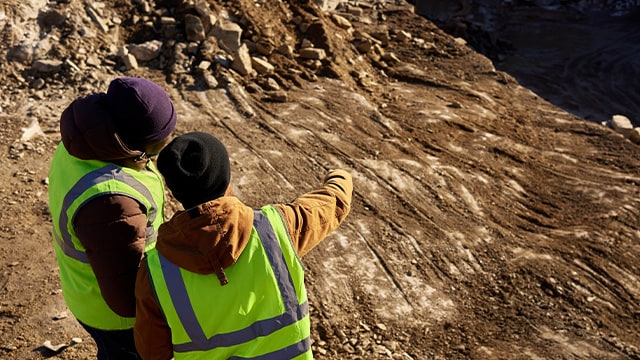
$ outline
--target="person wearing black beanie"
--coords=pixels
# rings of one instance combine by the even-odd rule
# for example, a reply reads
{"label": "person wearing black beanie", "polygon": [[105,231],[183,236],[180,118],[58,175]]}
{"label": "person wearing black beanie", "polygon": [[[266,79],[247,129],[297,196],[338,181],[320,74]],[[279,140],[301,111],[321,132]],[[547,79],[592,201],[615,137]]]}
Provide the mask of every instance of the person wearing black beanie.
{"label": "person wearing black beanie", "polygon": [[229,184],[231,172],[228,154],[224,145],[217,139],[209,134],[201,132],[192,132],[176,138],[168,146],[163,149],[158,158],[157,165],[174,197],[187,209],[191,208],[201,203],[218,198],[224,194]]}
{"label": "person wearing black beanie", "polygon": [[341,225],[350,211],[353,187],[351,174],[344,170],[332,170],[325,175],[321,187],[300,196],[290,203],[266,205],[254,210],[232,195],[231,174],[229,155],[224,145],[212,135],[200,132],[192,132],[177,137],[160,152],[157,162],[168,188],[185,210],[177,211],[170,220],[160,226],[156,247],[148,251],[140,266],[136,283],[136,320],[134,335],[137,350],[145,360],[163,360],[185,356],[194,359],[216,359],[264,357],[278,359],[311,358],[309,310],[301,258]]}

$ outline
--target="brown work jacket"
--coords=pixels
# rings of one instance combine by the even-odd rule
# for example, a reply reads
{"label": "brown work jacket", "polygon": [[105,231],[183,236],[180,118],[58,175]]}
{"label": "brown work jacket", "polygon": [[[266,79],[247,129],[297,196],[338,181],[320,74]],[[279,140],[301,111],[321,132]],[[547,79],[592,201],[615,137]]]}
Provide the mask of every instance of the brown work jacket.
{"label": "brown work jacket", "polygon": [[[231,265],[238,259],[249,239],[253,223],[253,209],[242,203],[237,197],[225,196],[197,206],[197,216],[193,216],[193,211],[180,211],[160,227],[156,247],[159,253],[175,264],[189,271],[201,274],[212,274],[218,271],[218,264],[225,268]],[[347,171],[335,170],[326,175],[322,188],[307,193],[286,204],[273,204],[284,219],[291,241],[299,256],[305,255],[341,224],[350,211],[352,195],[352,177]],[[145,259],[140,267],[136,284],[136,322],[134,329],[136,348],[144,360],[165,360],[173,358],[173,352],[170,328],[155,298]]]}

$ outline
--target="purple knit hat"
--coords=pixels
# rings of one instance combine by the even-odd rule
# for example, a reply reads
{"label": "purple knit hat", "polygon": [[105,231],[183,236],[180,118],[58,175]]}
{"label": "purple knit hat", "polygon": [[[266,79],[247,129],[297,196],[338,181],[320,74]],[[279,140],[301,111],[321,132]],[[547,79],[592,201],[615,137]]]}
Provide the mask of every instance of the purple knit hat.
{"label": "purple knit hat", "polygon": [[128,147],[133,150],[142,150],[145,145],[161,140],[169,136],[175,127],[177,117],[175,109],[168,95],[163,88],[151,81],[143,78],[123,77],[112,80],[107,91],[105,98],[109,110],[113,117],[117,134]]}

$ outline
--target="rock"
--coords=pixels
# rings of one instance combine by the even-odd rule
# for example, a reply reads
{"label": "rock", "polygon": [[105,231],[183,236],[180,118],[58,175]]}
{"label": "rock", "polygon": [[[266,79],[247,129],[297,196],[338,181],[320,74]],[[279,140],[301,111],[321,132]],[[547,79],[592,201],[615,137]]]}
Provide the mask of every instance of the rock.
{"label": "rock", "polygon": [[53,27],[58,27],[62,25],[67,18],[65,14],[55,9],[46,9],[39,14],[38,19],[42,25],[46,29],[50,29]]}
{"label": "rock", "polygon": [[266,83],[265,85],[268,90],[273,90],[271,91],[280,90],[280,86],[276,80],[272,78],[268,78]]}
{"label": "rock", "polygon": [[300,57],[304,58],[305,59],[309,59],[322,60],[326,58],[326,53],[324,49],[308,48],[304,48],[299,51]]}
{"label": "rock", "polygon": [[252,62],[247,46],[244,44],[239,47],[237,51],[234,55],[234,58],[232,63],[231,68],[239,73],[243,76],[250,75],[253,73]]}
{"label": "rock", "polygon": [[630,141],[636,144],[640,144],[640,128],[637,127],[630,131],[629,138]]}
{"label": "rock", "polygon": [[98,13],[95,8],[90,2],[89,4],[87,4],[85,8],[87,13],[90,17],[96,24],[100,30],[104,32],[108,32],[109,28],[105,21],[102,18]]}
{"label": "rock", "polygon": [[202,61],[198,64],[197,69],[200,70],[208,70],[210,68],[211,64],[211,62],[209,61]]}
{"label": "rock", "polygon": [[284,91],[268,91],[270,92],[265,92],[265,95],[262,100],[265,101],[276,102],[283,103],[288,101],[288,94]]}
{"label": "rock", "polygon": [[215,26],[218,20],[215,14],[209,14],[204,16],[201,20],[205,31],[205,34],[209,34],[211,31]]}
{"label": "rock", "polygon": [[270,74],[274,72],[275,71],[275,67],[267,61],[263,59],[256,57],[252,57],[251,60],[252,65],[255,70],[256,70],[258,74]]}
{"label": "rock", "polygon": [[62,61],[55,59],[42,59],[40,60],[36,60],[32,65],[32,67],[35,71],[45,73],[57,72],[61,70],[63,63]]}
{"label": "rock", "polygon": [[229,53],[233,54],[238,51],[241,45],[241,41],[242,29],[238,24],[228,21],[220,19],[212,30],[210,35],[216,38],[220,47]]}
{"label": "rock", "polygon": [[309,40],[310,39],[304,38],[301,43],[300,47],[303,49],[310,48],[314,48],[314,44]]}
{"label": "rock", "polygon": [[138,69],[138,63],[135,56],[131,53],[127,53],[123,58],[123,61],[125,69],[126,70]]}
{"label": "rock", "polygon": [[623,115],[614,115],[611,119],[610,125],[612,129],[628,138],[630,137],[633,126],[629,118]]}
{"label": "rock", "polygon": [[412,39],[412,35],[409,33],[403,30],[400,30],[396,35],[396,39],[400,42],[407,42],[411,40]]}
{"label": "rock", "polygon": [[255,51],[264,56],[268,56],[271,55],[274,49],[274,45],[269,42],[264,41],[260,41],[255,44]]}
{"label": "rock", "polygon": [[292,46],[285,44],[278,47],[276,51],[281,54],[287,56],[292,56],[294,52],[294,48]]}
{"label": "rock", "polygon": [[163,42],[159,40],[152,40],[139,44],[132,44],[128,45],[128,51],[135,56],[136,60],[141,61],[148,61],[157,58],[160,54]]}
{"label": "rock", "polygon": [[9,61],[14,61],[26,64],[31,62],[33,57],[33,47],[32,43],[24,41],[20,44],[11,48],[6,56]]}
{"label": "rock", "polygon": [[343,29],[350,29],[353,27],[350,21],[345,18],[344,17],[337,14],[332,14],[331,17],[332,19],[336,24],[339,27]]}
{"label": "rock", "polygon": [[209,89],[213,89],[218,87],[219,85],[219,83],[217,79],[212,74],[207,72],[208,73],[203,74],[203,78],[206,85]]}
{"label": "rock", "polygon": [[63,312],[60,313],[54,316],[53,315],[53,320],[60,320],[64,319],[68,317],[68,313],[63,311]]}
{"label": "rock", "polygon": [[67,347],[68,347],[68,344],[64,344],[52,345],[51,341],[50,340],[46,340],[43,344],[43,348],[44,347],[54,352],[54,353],[58,353]]}
{"label": "rock", "polygon": [[371,36],[380,41],[380,45],[384,46],[388,46],[390,40],[390,36],[388,31],[378,31],[380,32],[375,32],[371,33]]}
{"label": "rock", "polygon": [[356,47],[357,50],[361,53],[368,53],[371,49],[373,45],[373,43],[368,39],[362,39],[364,40],[359,40],[354,43]]}
{"label": "rock", "polygon": [[205,39],[205,29],[201,20],[199,17],[190,14],[186,14],[184,19],[185,23],[185,32],[188,40],[191,41],[199,42]]}

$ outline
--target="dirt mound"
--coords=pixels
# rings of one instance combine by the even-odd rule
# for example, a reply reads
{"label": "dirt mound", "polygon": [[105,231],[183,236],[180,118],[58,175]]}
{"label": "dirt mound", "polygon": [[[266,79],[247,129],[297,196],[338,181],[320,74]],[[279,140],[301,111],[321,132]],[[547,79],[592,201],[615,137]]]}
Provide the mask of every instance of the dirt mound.
{"label": "dirt mound", "polygon": [[[179,116],[178,133],[196,130],[213,132],[227,144],[232,161],[235,194],[252,207],[287,200],[317,184],[327,168],[345,167],[355,175],[355,205],[345,224],[305,258],[312,317],[313,348],[317,359],[544,359],[557,358],[640,359],[638,288],[640,148],[610,129],[575,117],[541,99],[465,44],[414,13],[408,2],[343,2],[334,9],[324,11],[311,1],[160,1],[48,2],[34,1],[0,4],[0,22],[5,46],[0,51],[2,125],[0,139],[5,151],[0,179],[0,359],[92,359],[95,345],[68,313],[61,294],[50,236],[51,225],[47,205],[47,171],[53,150],[59,139],[58,118],[61,111],[76,95],[103,90],[115,76],[143,76],[162,84],[175,101]],[[46,342],[71,345],[56,352],[42,345]],[[178,206],[171,201],[169,213]]]}

